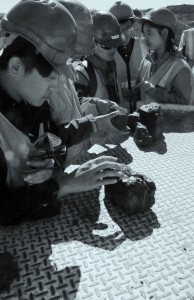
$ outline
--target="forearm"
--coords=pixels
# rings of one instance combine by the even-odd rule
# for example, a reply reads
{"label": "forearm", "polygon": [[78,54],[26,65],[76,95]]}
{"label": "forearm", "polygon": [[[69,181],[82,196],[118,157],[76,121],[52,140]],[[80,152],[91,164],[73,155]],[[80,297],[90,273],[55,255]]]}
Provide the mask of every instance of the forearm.
{"label": "forearm", "polygon": [[167,89],[164,88],[159,86],[155,86],[150,88],[144,93],[146,94],[151,97],[151,98],[157,102],[162,103],[182,104],[185,105],[189,104],[189,99],[187,99],[179,92],[178,91],[174,92],[168,92]]}
{"label": "forearm", "polygon": [[170,85],[170,92],[165,88],[160,87],[162,86],[150,86],[150,88],[146,91],[144,92],[147,94],[157,102],[166,103],[178,104],[189,105],[191,96],[192,75],[190,71],[187,67],[183,67],[176,75],[173,79]]}
{"label": "forearm", "polygon": [[97,116],[101,113],[98,110],[97,106],[96,104],[99,99],[100,98],[90,97],[82,97],[80,100],[81,111],[83,115],[84,116],[85,116],[89,114],[94,114],[92,115]]}
{"label": "forearm", "polygon": [[94,128],[92,122],[90,121],[90,117],[92,116],[87,116],[82,118],[73,120],[68,124],[63,124],[58,127],[58,135],[62,140],[64,145],[65,145],[68,147],[78,144],[84,140],[85,140],[90,137],[93,132],[94,132]]}

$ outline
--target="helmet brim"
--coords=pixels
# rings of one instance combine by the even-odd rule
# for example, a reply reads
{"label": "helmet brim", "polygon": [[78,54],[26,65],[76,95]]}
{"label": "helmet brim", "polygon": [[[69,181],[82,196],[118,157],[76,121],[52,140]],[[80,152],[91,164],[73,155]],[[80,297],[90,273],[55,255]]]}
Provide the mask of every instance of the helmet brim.
{"label": "helmet brim", "polygon": [[114,46],[116,48],[125,44],[126,40],[125,36],[123,36],[125,35],[121,33],[117,39],[116,39],[107,40],[103,42],[101,43],[104,44],[106,46],[111,46],[109,47]]}
{"label": "helmet brim", "polygon": [[144,22],[142,21],[151,21],[152,22],[151,18],[150,17],[145,15],[146,16],[141,17],[140,20],[140,21]]}
{"label": "helmet brim", "polygon": [[58,72],[58,73],[63,75],[67,78],[73,81],[77,81],[79,77],[79,76],[77,72],[73,66],[72,64],[68,65],[65,65],[55,68]]}
{"label": "helmet brim", "polygon": [[167,24],[160,22],[160,19],[156,20],[155,19],[153,20],[148,14],[147,18],[146,16],[144,16],[140,18],[140,22],[143,23],[145,21],[149,21],[151,23],[165,27],[170,29],[170,31],[171,29],[173,33],[176,34],[177,23],[176,22],[175,26],[171,27],[173,26],[169,26],[169,24]]}
{"label": "helmet brim", "polygon": [[138,19],[140,19],[134,15],[135,16],[129,17],[118,18],[118,22],[125,22],[126,20],[126,22],[130,20],[133,20],[131,21]]}

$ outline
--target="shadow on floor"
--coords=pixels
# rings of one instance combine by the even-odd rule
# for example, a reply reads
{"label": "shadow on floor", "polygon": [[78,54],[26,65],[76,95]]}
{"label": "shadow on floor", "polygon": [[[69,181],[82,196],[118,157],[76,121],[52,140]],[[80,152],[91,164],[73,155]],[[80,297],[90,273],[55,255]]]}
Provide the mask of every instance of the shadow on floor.
{"label": "shadow on floor", "polygon": [[130,240],[133,241],[141,240],[149,236],[153,233],[153,229],[155,228],[159,228],[160,226],[159,222],[158,222],[156,214],[150,209],[147,211],[142,213],[131,215],[127,214],[126,212],[116,205],[110,200],[106,198],[104,198],[104,202],[107,210],[109,214],[112,219],[121,229],[124,234],[125,238]]}

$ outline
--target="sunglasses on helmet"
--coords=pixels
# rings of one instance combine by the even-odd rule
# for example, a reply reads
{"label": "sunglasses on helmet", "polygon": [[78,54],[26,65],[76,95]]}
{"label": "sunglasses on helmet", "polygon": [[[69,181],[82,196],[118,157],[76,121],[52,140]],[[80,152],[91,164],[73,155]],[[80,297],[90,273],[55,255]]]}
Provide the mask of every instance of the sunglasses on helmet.
{"label": "sunglasses on helmet", "polygon": [[121,27],[121,29],[125,29],[126,30],[133,27],[134,21],[133,19],[127,19],[123,20],[119,20],[119,24]]}
{"label": "sunglasses on helmet", "polygon": [[109,46],[99,43],[100,42],[95,42],[100,45],[102,49],[107,50],[111,50],[118,47],[115,46],[113,45],[111,46]]}
{"label": "sunglasses on helmet", "polygon": [[130,20],[128,19],[122,19],[124,20],[119,20],[119,24],[124,24]]}

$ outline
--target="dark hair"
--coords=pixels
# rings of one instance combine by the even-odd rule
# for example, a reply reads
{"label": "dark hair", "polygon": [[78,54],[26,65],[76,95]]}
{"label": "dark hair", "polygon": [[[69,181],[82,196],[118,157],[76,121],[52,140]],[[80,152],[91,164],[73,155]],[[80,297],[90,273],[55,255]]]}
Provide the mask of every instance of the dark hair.
{"label": "dark hair", "polygon": [[161,35],[161,31],[166,28],[168,29],[168,33],[166,45],[166,51],[171,52],[169,51],[174,50],[175,47],[174,42],[175,35],[171,28],[153,23],[151,21],[147,20],[146,20],[142,22],[142,26],[141,30],[143,34],[143,29],[145,25],[146,24],[147,24],[157,29],[158,29],[159,34]]}
{"label": "dark hair", "polygon": [[44,77],[48,77],[51,73],[53,70],[53,66],[43,57],[41,53],[39,53],[34,45],[30,42],[22,37],[19,36],[13,41],[11,45],[7,46],[0,57],[0,68],[1,70],[5,70],[7,68],[9,60],[14,56],[16,56],[20,58],[25,67],[25,71],[26,73],[30,73],[34,68]]}

